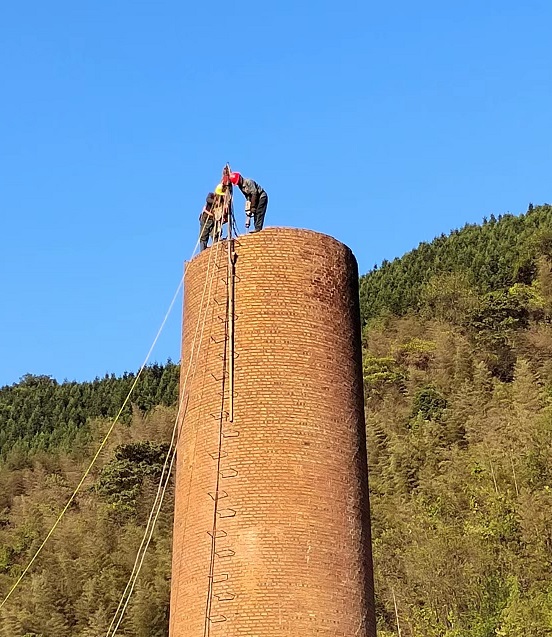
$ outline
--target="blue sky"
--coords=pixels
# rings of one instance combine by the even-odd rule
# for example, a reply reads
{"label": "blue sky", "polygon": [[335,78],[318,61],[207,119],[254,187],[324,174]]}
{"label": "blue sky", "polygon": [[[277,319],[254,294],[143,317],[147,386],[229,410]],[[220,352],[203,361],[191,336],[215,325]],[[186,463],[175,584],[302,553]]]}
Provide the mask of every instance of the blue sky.
{"label": "blue sky", "polygon": [[[139,368],[179,282],[183,261],[189,258],[197,237],[197,218],[207,191],[214,187],[225,162],[264,185],[270,198],[266,224],[306,227],[333,235],[353,248],[363,273],[382,260],[401,255],[421,242],[492,213],[525,212],[528,203],[551,202],[552,3],[547,0],[367,1],[251,3],[114,0],[109,2],[20,0],[0,7],[0,219],[2,224],[0,342],[0,384],[11,384],[26,372],[80,380]],[[180,300],[152,357],[159,361],[179,358]],[[237,194],[240,226],[242,201]]]}

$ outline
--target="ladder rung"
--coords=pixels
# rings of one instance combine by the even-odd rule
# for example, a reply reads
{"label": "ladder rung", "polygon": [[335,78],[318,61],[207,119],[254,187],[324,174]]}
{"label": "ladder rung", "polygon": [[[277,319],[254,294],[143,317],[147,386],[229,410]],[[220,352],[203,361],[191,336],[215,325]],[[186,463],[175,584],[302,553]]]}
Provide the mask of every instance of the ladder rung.
{"label": "ladder rung", "polygon": [[227,592],[228,593],[223,593],[215,594],[214,596],[219,602],[232,601],[236,598],[236,594]]}
{"label": "ladder rung", "polygon": [[227,509],[221,509],[217,511],[217,514],[222,518],[226,518],[235,517],[236,515],[236,510],[229,508],[225,508]]}
{"label": "ladder rung", "polygon": [[216,460],[226,458],[228,455],[228,451],[224,450],[223,450],[215,452],[209,453],[209,455],[212,459]]}
{"label": "ladder rung", "polygon": [[[210,416],[214,419],[218,421],[220,421],[221,417],[221,413],[220,412],[215,414],[214,413],[210,413]],[[229,412],[223,410],[222,415],[225,419],[228,419],[229,415]]]}
{"label": "ladder rung", "polygon": [[228,493],[225,491],[219,491],[218,493],[218,497],[217,499],[217,494],[212,492],[208,492],[208,494],[214,501],[216,500],[220,500],[224,498],[228,497]]}

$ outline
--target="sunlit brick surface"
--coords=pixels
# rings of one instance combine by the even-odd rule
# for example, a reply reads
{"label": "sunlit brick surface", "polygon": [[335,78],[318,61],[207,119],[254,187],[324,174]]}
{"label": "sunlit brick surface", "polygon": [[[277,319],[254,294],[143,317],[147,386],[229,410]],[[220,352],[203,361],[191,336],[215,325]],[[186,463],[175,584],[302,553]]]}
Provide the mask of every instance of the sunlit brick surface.
{"label": "sunlit brick surface", "polygon": [[[219,442],[225,325],[227,242],[204,251],[189,264],[185,279],[184,324],[181,382],[187,385],[182,395],[185,414],[178,450],[171,604],[171,637],[268,637],[277,635],[299,637],[374,637],[375,630],[360,347],[357,264],[349,249],[330,237],[305,230],[269,228],[236,241],[235,328],[235,400],[234,423],[222,419],[222,437]],[[228,409],[228,390],[226,386],[223,411]],[[217,478],[219,483],[219,501],[215,511]]]}

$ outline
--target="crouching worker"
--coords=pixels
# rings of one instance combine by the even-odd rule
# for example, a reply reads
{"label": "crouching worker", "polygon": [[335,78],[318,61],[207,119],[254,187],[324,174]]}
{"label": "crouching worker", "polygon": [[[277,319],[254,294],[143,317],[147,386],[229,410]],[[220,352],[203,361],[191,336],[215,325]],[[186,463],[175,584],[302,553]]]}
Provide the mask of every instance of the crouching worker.
{"label": "crouching worker", "polygon": [[251,217],[254,219],[254,232],[262,230],[264,223],[268,202],[268,196],[265,190],[261,186],[251,179],[243,178],[240,173],[233,172],[229,174],[227,178],[232,184],[237,185],[245,197],[246,201],[245,208],[246,218],[245,227],[249,229]]}
{"label": "crouching worker", "polygon": [[222,184],[219,184],[214,192],[210,192],[207,196],[205,205],[199,217],[200,227],[200,233],[199,242],[201,251],[205,250],[208,246],[209,237],[212,237],[212,243],[219,241],[222,233],[222,225],[228,221],[228,212],[225,203],[224,193]]}

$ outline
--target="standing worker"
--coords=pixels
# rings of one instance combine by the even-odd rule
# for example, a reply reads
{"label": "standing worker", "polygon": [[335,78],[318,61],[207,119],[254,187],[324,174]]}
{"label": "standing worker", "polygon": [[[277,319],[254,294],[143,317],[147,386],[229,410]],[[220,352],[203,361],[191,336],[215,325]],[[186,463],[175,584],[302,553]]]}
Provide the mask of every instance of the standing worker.
{"label": "standing worker", "polygon": [[216,187],[215,192],[211,192],[207,195],[205,205],[199,217],[200,227],[200,235],[199,239],[200,245],[200,251],[205,250],[208,246],[209,237],[212,236],[213,243],[217,242],[220,238],[222,233],[222,225],[228,221],[228,212],[225,206],[224,190],[221,183]]}
{"label": "standing worker", "polygon": [[262,230],[268,202],[268,196],[265,190],[261,186],[251,179],[244,179],[239,172],[230,172],[226,177],[232,184],[237,185],[246,198],[246,203],[245,207],[246,219],[245,227],[249,229],[251,217],[254,218],[254,233]]}

